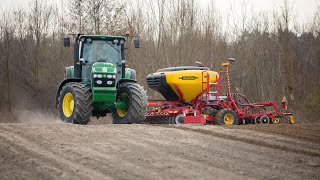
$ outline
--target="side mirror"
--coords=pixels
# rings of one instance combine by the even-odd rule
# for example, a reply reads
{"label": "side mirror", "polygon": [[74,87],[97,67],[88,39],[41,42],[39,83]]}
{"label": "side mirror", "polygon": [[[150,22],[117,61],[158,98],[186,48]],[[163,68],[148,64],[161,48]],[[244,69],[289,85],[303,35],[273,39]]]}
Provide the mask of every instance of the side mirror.
{"label": "side mirror", "polygon": [[126,66],[126,61],[125,60],[121,60],[120,64],[121,63],[122,74],[122,78],[125,78],[125,74],[126,74],[125,70]]}
{"label": "side mirror", "polygon": [[65,37],[64,40],[64,47],[70,47],[70,43],[71,45],[70,41],[70,37]]}
{"label": "side mirror", "polygon": [[137,39],[135,40],[134,41],[134,47],[136,48],[140,48],[140,41],[141,40]]}

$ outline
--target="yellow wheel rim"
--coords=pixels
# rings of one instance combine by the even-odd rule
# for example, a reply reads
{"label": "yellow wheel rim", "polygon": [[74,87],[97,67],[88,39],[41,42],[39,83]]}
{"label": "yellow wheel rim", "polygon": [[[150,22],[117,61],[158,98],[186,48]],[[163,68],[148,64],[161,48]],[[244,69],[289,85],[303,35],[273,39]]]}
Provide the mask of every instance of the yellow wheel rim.
{"label": "yellow wheel rim", "polygon": [[74,98],[72,94],[71,93],[67,93],[67,95],[66,93],[63,99],[62,108],[63,112],[66,117],[70,117],[73,113],[74,107]]}
{"label": "yellow wheel rim", "polygon": [[272,121],[272,123],[276,124],[280,122],[280,118],[273,118]]}
{"label": "yellow wheel rim", "polygon": [[295,122],[296,121],[294,116],[290,116],[289,118],[289,122],[290,124],[294,124]]}
{"label": "yellow wheel rim", "polygon": [[224,123],[227,125],[232,125],[234,122],[234,116],[230,113],[226,113],[228,114],[224,115]]}
{"label": "yellow wheel rim", "polygon": [[[125,117],[127,114],[128,109],[126,108],[116,108],[117,113],[119,116],[120,117]],[[122,93],[120,96],[123,98],[127,98],[128,100],[129,96],[127,93]],[[118,99],[117,102],[120,102],[120,99]]]}

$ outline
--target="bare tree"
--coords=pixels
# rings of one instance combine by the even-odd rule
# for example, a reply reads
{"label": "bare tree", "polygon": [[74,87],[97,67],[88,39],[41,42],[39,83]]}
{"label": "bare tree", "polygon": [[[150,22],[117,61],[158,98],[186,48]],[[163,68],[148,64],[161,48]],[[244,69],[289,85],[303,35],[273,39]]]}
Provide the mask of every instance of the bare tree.
{"label": "bare tree", "polygon": [[36,44],[35,43],[34,61],[34,65],[33,69],[36,80],[36,86],[39,86],[39,74],[40,66],[39,66],[41,59],[40,55],[41,45],[41,36],[46,38],[46,33],[48,32],[49,28],[49,24],[52,13],[52,7],[47,5],[47,2],[44,0],[34,0],[34,1],[31,5],[31,11],[29,15],[30,22],[29,23],[29,28],[31,32],[32,30],[32,35],[34,36]]}
{"label": "bare tree", "polygon": [[89,9],[87,10],[88,14],[88,22],[91,23],[93,28],[91,30],[93,33],[98,34],[112,32],[114,32],[114,30],[119,30],[124,20],[124,12],[123,12],[125,4],[118,4],[113,0],[109,1],[101,0],[87,0],[85,4]]}
{"label": "bare tree", "polygon": [[77,29],[79,33],[83,32],[86,27],[87,9],[86,8],[86,0],[69,0],[68,4],[69,14],[71,18],[72,19],[70,20],[75,22],[72,22],[72,26],[74,26],[78,28],[79,29]]}
{"label": "bare tree", "polygon": [[[58,5],[55,1],[37,0],[31,0],[29,8],[11,10],[2,15],[0,19],[0,50],[2,54],[0,58],[0,85],[2,89],[0,96],[0,105],[11,110],[22,103],[22,97],[28,99],[28,107],[45,108],[52,109],[56,87],[63,78],[65,66],[72,65],[72,50],[62,48],[62,37],[69,32],[76,32],[102,34],[121,34],[128,29],[133,35],[139,35],[142,40],[142,49],[134,50],[130,45],[132,38],[128,39],[128,62],[131,67],[137,70],[138,81],[146,86],[145,77],[160,68],[171,66],[191,65],[196,61],[201,61],[214,70],[218,70],[221,63],[228,57],[234,57],[239,60],[231,68],[232,75],[231,79],[233,90],[238,89],[253,100],[281,100],[283,96],[287,96],[290,104],[300,116],[312,117],[320,111],[317,107],[320,102],[319,79],[320,73],[318,69],[320,65],[320,9],[315,13],[312,26],[308,26],[298,33],[293,25],[295,21],[294,10],[286,0],[275,14],[273,18],[269,18],[268,12],[252,13],[253,6],[247,1],[241,5],[245,8],[238,14],[229,14],[231,18],[236,18],[236,24],[229,24],[229,29],[226,29],[213,1],[204,9],[198,9],[197,0],[178,0],[172,1],[164,0],[136,1],[124,0],[120,1],[112,0],[108,1],[98,0],[69,0],[65,2],[68,6]],[[148,90],[149,97],[160,98],[154,91]],[[62,12],[67,12],[68,17]]]}
{"label": "bare tree", "polygon": [[14,31],[14,30],[10,25],[10,18],[8,14],[4,14],[5,18],[3,19],[5,19],[3,23],[4,26],[3,31],[4,31],[3,38],[3,49],[5,61],[5,69],[6,79],[5,79],[7,87],[6,92],[8,108],[9,112],[12,112],[12,108],[11,87],[12,87],[11,80],[10,61],[10,57],[11,53],[10,52],[12,49],[12,39]]}

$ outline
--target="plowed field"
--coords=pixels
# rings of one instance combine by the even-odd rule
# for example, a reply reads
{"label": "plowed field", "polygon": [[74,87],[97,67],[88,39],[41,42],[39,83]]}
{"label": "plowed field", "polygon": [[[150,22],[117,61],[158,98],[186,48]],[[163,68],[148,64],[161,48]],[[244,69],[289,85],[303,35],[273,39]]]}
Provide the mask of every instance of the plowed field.
{"label": "plowed field", "polygon": [[208,125],[204,126],[188,125],[179,126],[169,125],[93,125],[83,126],[60,123],[52,124],[0,124],[0,179],[320,179],[320,125],[264,125],[218,126]]}

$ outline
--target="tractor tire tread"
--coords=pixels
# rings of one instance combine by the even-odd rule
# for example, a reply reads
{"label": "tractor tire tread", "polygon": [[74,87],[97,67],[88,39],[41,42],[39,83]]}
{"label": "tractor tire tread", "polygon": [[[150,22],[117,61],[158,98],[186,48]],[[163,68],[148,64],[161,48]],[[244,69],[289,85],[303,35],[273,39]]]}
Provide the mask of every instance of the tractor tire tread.
{"label": "tractor tire tread", "polygon": [[[90,121],[90,117],[92,116],[93,105],[92,104],[92,96],[91,89],[87,86],[85,84],[77,83],[70,83],[66,84],[62,91],[60,93],[60,97],[64,95],[62,94],[66,92],[64,89],[69,88],[73,91],[75,107],[74,106],[74,111],[71,117],[68,118],[64,116],[62,112],[60,112],[60,115],[61,119],[67,122],[75,124],[86,124]],[[62,98],[59,98],[59,108],[61,103],[62,102],[60,102]]]}
{"label": "tractor tire tread", "polygon": [[112,112],[113,119],[113,123],[118,124],[130,124],[134,123],[134,124],[143,122],[146,118],[147,109],[147,105],[148,105],[146,92],[144,90],[142,86],[136,83],[128,82],[122,84],[119,86],[120,94],[122,89],[123,90],[128,91],[130,97],[129,98],[129,108],[127,114],[123,117],[119,117],[115,109],[113,113]]}

